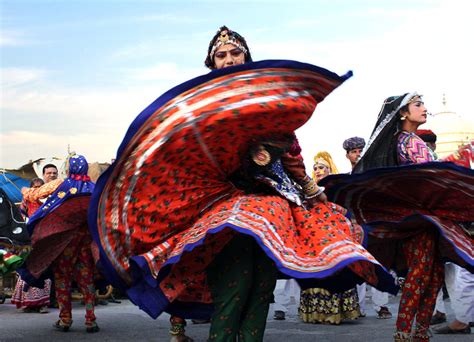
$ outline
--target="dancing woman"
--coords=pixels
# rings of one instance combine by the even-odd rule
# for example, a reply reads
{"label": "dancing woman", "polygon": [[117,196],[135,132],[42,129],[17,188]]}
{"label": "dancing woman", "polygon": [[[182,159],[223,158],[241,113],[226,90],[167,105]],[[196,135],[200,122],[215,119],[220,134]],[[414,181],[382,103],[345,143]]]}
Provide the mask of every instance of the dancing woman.
{"label": "dancing woman", "polygon": [[[400,237],[400,244],[396,255],[406,264],[407,270],[406,278],[402,293],[396,325],[395,341],[429,341],[429,326],[435,303],[437,294],[444,281],[443,252],[448,246],[452,249],[455,244],[451,241],[447,244],[445,239],[449,239],[449,235],[441,235],[428,220],[428,224],[422,224],[407,231],[395,233]],[[377,122],[370,139],[361,159],[356,165],[353,172],[358,173],[375,168],[431,162],[435,160],[433,153],[423,140],[416,135],[417,128],[426,122],[428,114],[421,96],[416,93],[408,93],[403,95],[390,97],[385,100],[378,117]],[[443,221],[444,227],[459,232],[458,239],[463,247],[471,248],[472,254],[472,241],[455,222]],[[466,265],[465,261],[458,257],[456,262]],[[416,324],[412,334],[412,326],[416,320]],[[451,257],[457,258],[455,253],[451,253]],[[392,242],[392,247],[397,244]]]}
{"label": "dancing woman", "polygon": [[92,200],[89,221],[100,251],[101,263],[109,279],[118,287],[124,290],[132,301],[155,319],[164,311],[183,318],[211,319],[209,341],[233,341],[238,337],[251,341],[262,341],[268,309],[278,273],[297,279],[309,287],[316,285],[352,287],[363,279],[376,286],[396,291],[390,276],[370,254],[349,235],[351,225],[338,206],[327,202],[324,192],[306,173],[294,131],[309,119],[317,104],[346,79],[318,67],[291,61],[265,61],[251,63],[250,53],[243,37],[223,26],[211,41],[206,62],[213,72],[189,81],[165,93],[135,119],[119,149],[116,161],[99,179]]}
{"label": "dancing woman", "polygon": [[[342,292],[332,293],[323,288],[310,288],[301,292],[299,310],[299,314],[304,323],[314,323],[339,324],[345,319],[354,320],[361,316],[357,291],[355,288]],[[339,174],[337,168],[331,156],[328,152],[323,151],[316,154],[314,158],[313,171],[313,179],[318,182],[330,174]],[[352,224],[354,231],[353,238],[362,243],[362,227]]]}
{"label": "dancing woman", "polygon": [[29,256],[23,269],[19,270],[23,279],[32,284],[40,283],[49,269],[53,273],[57,300],[59,305],[59,319],[53,325],[56,329],[67,332],[72,324],[72,306],[71,301],[72,281],[76,281],[84,297],[85,309],[85,321],[86,331],[92,333],[99,331],[94,311],[95,291],[93,280],[94,265],[92,239],[87,226],[87,211],[91,194],[94,188],[94,184],[87,175],[88,169],[87,159],[80,155],[73,155],[68,158],[68,178],[64,180],[56,180],[36,189],[30,189],[25,192],[30,199],[48,198],[45,202],[33,215],[28,223],[28,227],[31,237],[33,249]]}

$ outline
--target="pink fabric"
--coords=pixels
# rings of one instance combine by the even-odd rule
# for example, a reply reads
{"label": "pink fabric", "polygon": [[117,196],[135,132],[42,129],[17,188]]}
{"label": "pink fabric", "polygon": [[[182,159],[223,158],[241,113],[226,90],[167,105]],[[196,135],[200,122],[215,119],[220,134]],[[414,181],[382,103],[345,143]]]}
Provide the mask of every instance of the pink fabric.
{"label": "pink fabric", "polygon": [[399,160],[402,165],[409,164],[416,164],[434,161],[435,159],[432,152],[423,140],[414,133],[410,133],[403,131],[399,134],[398,143],[398,152]]}
{"label": "pink fabric", "polygon": [[28,287],[27,291],[23,291],[27,283],[20,278],[19,277],[12,295],[11,303],[16,305],[17,308],[21,308],[25,307],[32,308],[39,308],[43,306],[48,306],[50,302],[51,281],[48,278],[45,282],[45,285],[43,289],[30,286]]}

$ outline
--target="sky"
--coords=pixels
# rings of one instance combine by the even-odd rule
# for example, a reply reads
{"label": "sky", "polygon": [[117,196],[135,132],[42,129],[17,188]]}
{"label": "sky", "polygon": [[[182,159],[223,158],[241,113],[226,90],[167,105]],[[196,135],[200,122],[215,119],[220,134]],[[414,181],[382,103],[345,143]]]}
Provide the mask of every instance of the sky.
{"label": "sky", "polygon": [[0,0],[0,168],[17,168],[28,162],[43,157],[66,157],[68,148],[86,156],[89,161],[108,162],[113,159],[129,125],[144,108],[167,90],[183,82],[209,72],[203,65],[209,41],[220,26],[225,25],[246,37],[254,60],[275,59],[289,59],[314,64],[340,74],[352,70],[355,75],[320,103],[312,117],[297,133],[308,170],[316,153],[325,150],[331,153],[340,171],[347,172],[351,168],[342,148],[343,139],[358,135],[368,140],[384,98],[413,91],[423,94],[428,110],[434,113],[442,110],[442,95],[446,94],[449,109],[472,117],[472,88],[474,54],[472,41],[474,2],[467,0],[254,0],[250,1],[110,0]]}

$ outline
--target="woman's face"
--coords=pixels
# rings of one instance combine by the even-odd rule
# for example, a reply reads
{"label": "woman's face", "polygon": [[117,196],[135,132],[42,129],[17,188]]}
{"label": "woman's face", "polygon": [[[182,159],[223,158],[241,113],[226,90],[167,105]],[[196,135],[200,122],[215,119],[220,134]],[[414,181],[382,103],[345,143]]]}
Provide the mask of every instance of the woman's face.
{"label": "woman's face", "polygon": [[317,181],[318,181],[329,175],[329,168],[326,166],[322,164],[315,164],[313,167],[314,173]]}
{"label": "woman's face", "polygon": [[421,98],[417,97],[408,106],[408,112],[402,113],[402,117],[403,115],[407,121],[420,125],[426,123],[427,119],[427,110]]}
{"label": "woman's face", "polygon": [[214,55],[214,59],[215,69],[219,69],[231,66],[243,64],[245,61],[245,56],[243,52],[237,47],[232,44],[226,44],[219,47],[216,51]]}

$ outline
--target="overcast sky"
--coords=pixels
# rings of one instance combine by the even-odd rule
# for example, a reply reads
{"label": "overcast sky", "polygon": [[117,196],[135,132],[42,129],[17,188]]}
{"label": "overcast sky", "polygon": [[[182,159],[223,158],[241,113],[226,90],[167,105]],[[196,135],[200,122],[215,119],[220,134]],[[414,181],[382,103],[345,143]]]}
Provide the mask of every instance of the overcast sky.
{"label": "overcast sky", "polygon": [[368,138],[383,100],[388,96],[414,91],[424,94],[427,107],[432,112],[440,111],[443,92],[447,95],[449,109],[472,117],[473,42],[474,23],[472,17],[474,2],[467,0],[346,0],[280,1],[276,0],[228,1],[75,0],[63,1],[29,0],[1,0],[1,78],[0,167],[15,168],[40,157],[65,156],[68,148],[85,155],[89,161],[111,161],[130,123],[150,103],[168,89],[189,79],[208,72],[203,63],[209,41],[217,29],[224,24],[243,35],[248,41],[254,60],[271,59],[290,59],[314,64],[340,74],[353,70],[354,76],[319,105],[310,121],[297,132],[309,170],[315,152],[326,150],[332,154],[340,171],[348,171],[349,167],[342,145],[343,139],[356,135]]}

